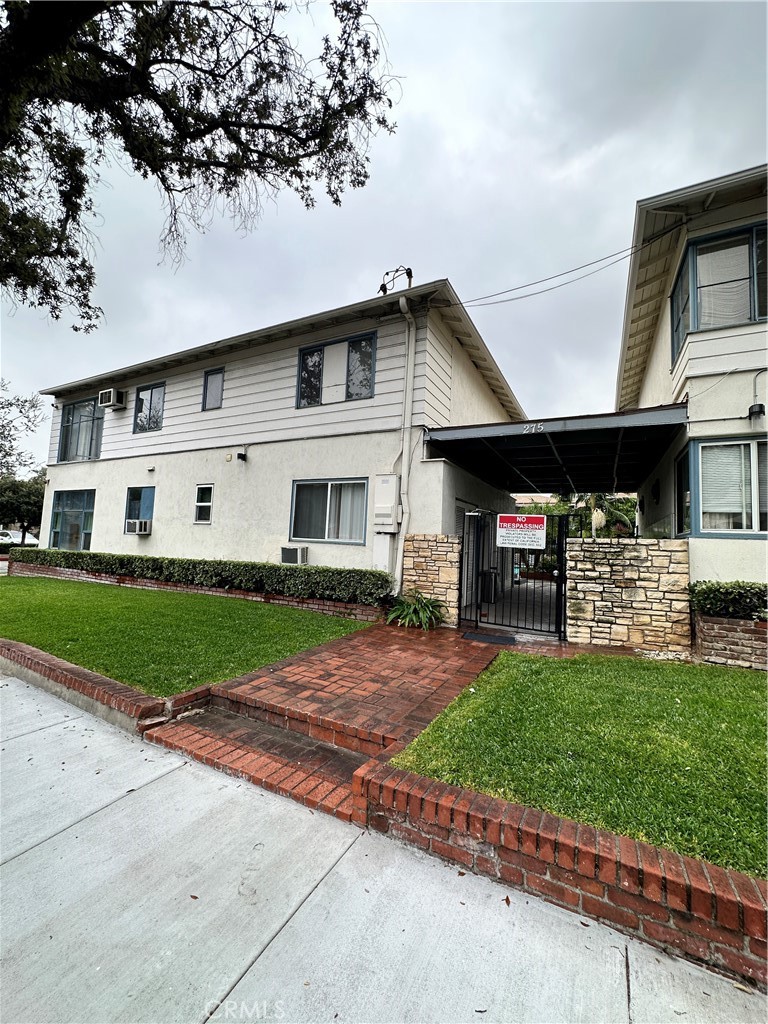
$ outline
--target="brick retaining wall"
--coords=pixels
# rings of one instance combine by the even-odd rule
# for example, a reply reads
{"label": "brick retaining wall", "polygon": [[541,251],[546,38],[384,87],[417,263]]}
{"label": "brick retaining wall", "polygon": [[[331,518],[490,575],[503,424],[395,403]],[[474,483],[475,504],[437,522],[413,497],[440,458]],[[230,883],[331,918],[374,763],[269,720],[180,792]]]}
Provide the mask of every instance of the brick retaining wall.
{"label": "brick retaining wall", "polygon": [[383,618],[382,610],[374,606],[311,598],[298,598],[282,595],[258,593],[247,591],[171,583],[112,574],[90,572],[83,570],[12,561],[9,564],[9,574],[16,576],[42,576],[154,590],[165,590],[237,598],[319,612],[334,616],[350,618],[359,621],[376,622]]}
{"label": "brick retaining wall", "polygon": [[637,649],[688,657],[691,650],[688,541],[682,540],[642,539],[577,539],[568,539],[566,596],[567,600],[567,634],[569,641],[579,644],[628,646]]}
{"label": "brick retaining wall", "polygon": [[763,985],[766,981],[766,882],[631,839],[404,771],[374,760],[357,771],[353,779],[353,821],[390,835],[466,869],[487,876],[609,925],[661,948]]}
{"label": "brick retaining wall", "polygon": [[763,621],[732,619],[707,616],[696,613],[695,620],[695,650],[698,658],[706,662],[765,670],[768,663],[768,623]]}
{"label": "brick retaining wall", "polygon": [[451,626],[458,626],[459,607],[461,540],[458,536],[413,534],[406,535],[404,543],[402,591],[416,588],[429,597],[437,598],[445,604],[447,610],[445,622]]}

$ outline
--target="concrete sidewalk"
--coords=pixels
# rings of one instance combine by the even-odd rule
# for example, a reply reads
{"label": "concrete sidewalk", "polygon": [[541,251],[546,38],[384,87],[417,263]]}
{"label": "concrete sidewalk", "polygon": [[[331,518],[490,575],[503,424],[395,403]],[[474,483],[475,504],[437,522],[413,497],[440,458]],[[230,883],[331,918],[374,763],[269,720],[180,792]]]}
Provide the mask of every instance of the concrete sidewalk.
{"label": "concrete sidewalk", "polygon": [[7,677],[0,680],[2,743],[2,987],[0,1015],[3,1024],[83,1022],[327,1021],[626,1022],[763,1022],[767,1002],[728,980],[662,954],[605,927],[441,863],[389,840],[220,774],[130,736],[25,683]]}

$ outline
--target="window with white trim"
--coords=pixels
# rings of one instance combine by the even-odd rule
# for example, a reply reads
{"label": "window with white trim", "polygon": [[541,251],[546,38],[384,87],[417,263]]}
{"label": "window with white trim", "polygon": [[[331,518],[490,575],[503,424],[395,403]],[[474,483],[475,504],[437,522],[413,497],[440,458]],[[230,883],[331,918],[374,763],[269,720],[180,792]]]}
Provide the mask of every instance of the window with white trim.
{"label": "window with white trim", "polygon": [[766,236],[766,225],[762,224],[722,236],[693,242],[688,247],[671,295],[672,345],[672,359],[675,360],[689,332],[724,327],[766,319],[768,312]]}
{"label": "window with white trim", "polygon": [[763,532],[768,530],[768,441],[751,440],[747,441],[702,444],[700,452],[701,528],[703,532]]}
{"label": "window with white trim", "polygon": [[212,509],[213,485],[198,485],[196,492],[195,515],[194,523],[202,523],[209,524],[212,520]]}
{"label": "window with white trim", "polygon": [[350,480],[318,480],[294,481],[290,538],[293,542],[310,540],[355,543],[364,543],[365,537],[367,498],[367,479],[354,479]]}

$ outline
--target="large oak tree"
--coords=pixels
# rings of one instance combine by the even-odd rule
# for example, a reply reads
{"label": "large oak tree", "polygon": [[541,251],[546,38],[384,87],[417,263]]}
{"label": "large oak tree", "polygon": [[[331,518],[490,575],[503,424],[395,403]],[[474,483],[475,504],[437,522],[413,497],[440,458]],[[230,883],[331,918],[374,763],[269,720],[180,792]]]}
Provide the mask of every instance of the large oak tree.
{"label": "large oak tree", "polygon": [[92,260],[93,190],[104,162],[116,158],[159,185],[168,217],[162,241],[166,253],[179,259],[188,227],[203,229],[217,210],[227,212],[241,230],[257,221],[263,200],[288,187],[310,207],[319,182],[335,204],[347,187],[361,187],[368,178],[368,142],[377,129],[392,130],[390,84],[377,44],[377,26],[366,14],[364,0],[333,0],[335,31],[318,42],[318,52],[306,57],[289,37],[299,12],[293,0],[218,0],[59,2],[9,2],[0,4],[0,281],[15,302],[45,308],[56,319],[69,307],[77,313],[76,329],[92,329],[101,315],[92,298],[95,279]]}

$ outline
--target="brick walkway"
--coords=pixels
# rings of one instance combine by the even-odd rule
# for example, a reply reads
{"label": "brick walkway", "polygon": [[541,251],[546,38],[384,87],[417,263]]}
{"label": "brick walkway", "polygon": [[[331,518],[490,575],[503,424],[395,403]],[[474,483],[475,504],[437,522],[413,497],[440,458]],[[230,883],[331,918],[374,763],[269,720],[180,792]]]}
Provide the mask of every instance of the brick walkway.
{"label": "brick walkway", "polygon": [[210,708],[149,730],[145,738],[349,821],[353,818],[351,783],[353,772],[370,757],[388,758],[392,744],[404,745],[425,728],[504,649],[564,658],[592,650],[541,637],[519,637],[514,647],[465,639],[459,630],[439,629],[428,632],[377,625],[211,688]]}

